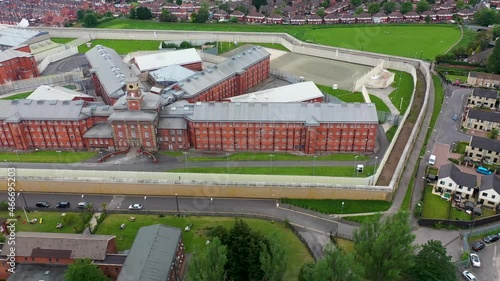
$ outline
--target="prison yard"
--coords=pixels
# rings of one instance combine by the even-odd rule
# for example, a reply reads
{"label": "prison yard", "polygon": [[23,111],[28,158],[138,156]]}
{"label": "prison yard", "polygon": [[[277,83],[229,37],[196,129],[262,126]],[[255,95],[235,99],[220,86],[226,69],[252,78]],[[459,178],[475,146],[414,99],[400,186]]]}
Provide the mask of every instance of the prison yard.
{"label": "prison yard", "polygon": [[224,23],[206,24],[182,23],[165,23],[153,21],[147,21],[124,19],[115,19],[111,21],[99,24],[97,28],[128,29],[186,30],[194,31],[259,32],[272,32],[287,33],[303,41],[325,45],[406,57],[428,59],[433,59],[436,55],[444,53],[460,40],[461,34],[460,29],[453,25],[414,25],[410,24],[400,25],[395,24],[387,25],[367,25],[317,26],[307,25],[303,26],[285,25],[249,25]]}

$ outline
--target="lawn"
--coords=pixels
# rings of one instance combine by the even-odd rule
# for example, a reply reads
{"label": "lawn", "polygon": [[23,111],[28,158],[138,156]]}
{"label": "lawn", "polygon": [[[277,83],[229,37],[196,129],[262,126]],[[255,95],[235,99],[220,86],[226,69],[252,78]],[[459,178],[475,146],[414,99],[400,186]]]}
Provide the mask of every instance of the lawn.
{"label": "lawn", "polygon": [[467,48],[471,42],[472,43],[475,40],[478,33],[475,31],[464,27],[463,30],[463,36],[459,43],[453,47],[451,51],[452,51],[459,48]]}
{"label": "lawn", "polygon": [[3,98],[0,99],[4,100],[11,100],[22,99],[26,99],[30,94],[31,96],[32,91],[28,91],[30,92],[26,92],[13,95]]}
{"label": "lawn", "polygon": [[389,97],[394,106],[399,110],[401,115],[405,113],[410,103],[414,87],[413,86],[413,77],[409,73],[398,71],[390,70],[396,74],[392,86],[396,88],[393,92],[389,94]]}
{"label": "lawn", "polygon": [[454,81],[458,80],[463,83],[466,83],[468,79],[468,77],[467,76],[455,75],[446,75],[446,79],[450,80],[452,82],[456,82]]}
{"label": "lawn", "polygon": [[345,253],[350,254],[354,252],[354,243],[353,241],[338,237],[336,238],[337,246],[342,249]]}
{"label": "lawn", "polygon": [[76,39],[74,38],[51,38],[51,41],[56,42],[54,43],[65,44],[74,40]]}
{"label": "lawn", "polygon": [[385,102],[381,100],[381,99],[374,95],[370,94],[369,95],[370,99],[373,104],[375,104],[375,106],[378,112],[379,111],[386,112],[390,113],[391,112],[389,108],[385,103]]}
{"label": "lawn", "polygon": [[393,126],[391,127],[386,131],[386,135],[390,143],[394,137],[398,127],[397,126]]}
{"label": "lawn", "polygon": [[[244,152],[242,153],[235,153],[228,156],[223,155],[215,156],[216,155],[208,156],[196,156],[190,157],[188,154],[188,161],[228,161],[270,161],[270,153],[264,153]],[[316,161],[354,161],[356,156],[358,156],[357,161],[364,161],[369,159],[369,156],[358,155],[356,154],[347,153],[343,154],[333,154],[321,156],[316,156]],[[279,153],[273,152],[273,161],[312,161],[315,159],[312,155],[306,156],[297,155],[286,153]],[[182,153],[176,155],[174,154],[169,154],[172,156],[182,156]]]}
{"label": "lawn", "polygon": [[[435,89],[435,97],[433,111],[432,115],[427,132],[424,145],[422,148],[422,151],[425,151],[425,147],[432,132],[436,122],[441,110],[443,101],[444,99],[444,93],[441,82],[440,78],[437,75],[433,74],[432,76],[433,82]],[[421,155],[423,155],[422,152]]]}
{"label": "lawn", "polygon": [[287,48],[280,44],[264,43],[248,43],[240,42],[236,44],[233,42],[220,42],[218,45],[218,54],[222,54],[237,48],[246,44],[256,45],[268,48],[284,51],[289,52]]}
{"label": "lawn", "polygon": [[[234,174],[245,174],[268,175],[284,175],[307,176],[313,176],[313,170],[315,176],[344,177],[355,177],[355,171],[354,167],[346,166],[337,167],[323,166],[317,166],[309,165],[311,166],[295,167],[285,167],[273,166],[271,172],[271,167],[230,167],[229,169],[225,167],[190,167],[186,172],[186,168],[180,169],[170,170],[167,172],[184,173],[195,173]],[[371,173],[373,173],[373,166],[365,166],[363,172],[358,173],[358,177],[366,177]]]}
{"label": "lawn", "polygon": [[97,45],[102,45],[114,49],[117,53],[121,55],[125,55],[131,52],[139,51],[152,50],[159,50],[160,45],[162,41],[144,40],[115,40],[101,39],[92,40],[92,45],[89,49],[86,44],[78,46],[79,53],[85,53],[93,47]]}
{"label": "lawn", "polygon": [[358,216],[351,216],[343,217],[342,220],[345,220],[355,222],[362,224],[367,219],[373,218],[376,215],[362,215]]}
{"label": "lawn", "polygon": [[[60,229],[56,228],[57,223],[63,223],[62,212],[31,212],[27,213],[29,220],[38,219],[38,223],[32,224],[28,223],[25,215],[23,211],[18,207],[16,212],[16,216],[18,220],[16,224],[16,231],[39,232],[69,233],[75,233],[74,227],[77,227],[80,234],[83,230],[83,226],[91,219],[89,215],[85,218],[81,216],[85,213],[66,213],[66,216],[69,217],[68,222]],[[8,213],[4,211],[0,212],[0,216],[4,218],[9,218]]]}
{"label": "lawn", "polygon": [[362,94],[359,92],[351,93],[353,92],[345,90],[337,89],[335,90],[331,88],[333,87],[321,85],[317,85],[318,88],[322,91],[339,99],[344,102],[351,103],[357,102],[362,103],[366,102],[365,101]]}
{"label": "lawn", "polygon": [[455,147],[453,152],[458,153],[462,155],[464,155],[466,150],[466,148],[468,144],[467,142],[458,142]]}
{"label": "lawn", "polygon": [[46,151],[24,152],[20,151],[17,153],[9,153],[5,152],[0,154],[0,161],[9,162],[25,162],[48,163],[69,163],[80,162],[88,159],[94,156],[97,152],[81,152],[61,151],[59,154],[55,151]]}
{"label": "lawn", "polygon": [[[354,214],[359,213],[378,212],[382,212],[388,210],[392,203],[390,202],[378,200],[344,200],[322,199],[318,200],[314,199],[285,199],[281,199],[282,203],[296,206],[307,209],[313,210],[321,213],[330,214]],[[342,209],[342,202],[344,202],[344,206]]]}
{"label": "lawn", "polygon": [[394,24],[388,25],[346,25],[331,26],[325,25],[321,26],[261,25],[249,25],[224,23],[214,24],[174,23],[165,23],[153,21],[147,21],[124,19],[115,19],[111,21],[99,24],[98,28],[135,29],[178,30],[203,31],[224,31],[263,32],[278,32],[287,33],[299,39],[320,44],[400,56],[433,59],[437,55],[443,53],[460,38],[460,30],[453,25],[430,25],[412,24],[398,25]]}
{"label": "lawn", "polygon": [[447,219],[450,217],[449,214],[451,207],[451,202],[443,200],[440,196],[432,194],[432,185],[427,185],[424,192],[424,198],[422,214],[422,218],[437,219]]}
{"label": "lawn", "polygon": [[[139,228],[145,226],[159,223],[183,229],[188,225],[192,224],[191,231],[187,232],[183,231],[182,236],[187,253],[195,253],[203,248],[207,239],[207,231],[212,228],[220,225],[229,228],[233,225],[235,218],[217,217],[180,217],[170,216],[160,217],[156,215],[134,215],[136,218],[135,222],[128,222],[129,215],[109,215],[99,227],[96,234],[102,234],[115,235],[118,250],[122,251],[130,248]],[[309,253],[303,243],[299,240],[295,234],[282,224],[258,219],[242,219],[254,230],[259,231],[265,235],[276,232],[279,241],[286,246],[284,249],[288,260],[287,269],[283,280],[296,280],[301,268],[304,263],[313,261]],[[126,228],[120,231],[120,224],[126,223]]]}

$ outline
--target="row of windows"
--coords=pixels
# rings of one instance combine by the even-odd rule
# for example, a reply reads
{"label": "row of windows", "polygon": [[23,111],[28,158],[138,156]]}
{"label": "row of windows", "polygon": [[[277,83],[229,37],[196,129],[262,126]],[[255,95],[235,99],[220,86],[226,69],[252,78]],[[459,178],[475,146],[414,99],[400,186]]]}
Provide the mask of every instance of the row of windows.
{"label": "row of windows", "polygon": [[89,142],[89,144],[106,144],[106,145],[111,143],[113,142],[111,142],[107,139],[102,140],[104,139],[94,140],[90,139]]}
{"label": "row of windows", "polygon": [[[484,192],[482,194],[483,197],[488,197],[488,193]],[[492,194],[491,197],[493,199],[497,198],[495,197],[497,196]]]}
{"label": "row of windows", "polygon": [[[193,123],[193,126],[199,128],[216,127],[214,128],[223,127],[238,127],[242,127],[247,128],[245,127],[268,128],[303,128],[303,124],[299,123],[285,123],[281,124],[273,123],[257,123],[253,125],[253,127],[251,123],[214,123],[216,124],[208,123]],[[332,126],[329,128],[349,128],[353,129],[360,128],[375,128],[375,124],[344,124],[339,123],[335,124],[327,124]]]}
{"label": "row of windows", "polygon": [[[132,124],[128,125],[128,127],[132,129],[136,128],[136,125]],[[149,129],[149,126],[151,125],[143,125],[142,127],[145,129]],[[122,126],[123,125],[119,124],[118,123],[117,128],[122,128]],[[141,127],[142,126],[137,126],[137,128]]]}
{"label": "row of windows", "polygon": [[[170,137],[159,137],[159,141],[161,142],[165,141],[166,142],[170,141],[175,142],[176,140],[176,138],[174,137],[168,138]],[[178,137],[177,140],[178,142],[182,142],[183,138],[182,137]]]}

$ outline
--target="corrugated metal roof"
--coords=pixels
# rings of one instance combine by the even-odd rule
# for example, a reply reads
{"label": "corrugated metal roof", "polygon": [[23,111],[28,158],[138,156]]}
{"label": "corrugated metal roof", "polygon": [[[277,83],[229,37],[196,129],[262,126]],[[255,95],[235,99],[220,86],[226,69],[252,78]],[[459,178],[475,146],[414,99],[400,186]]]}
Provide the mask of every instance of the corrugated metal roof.
{"label": "corrugated metal roof", "polygon": [[76,101],[47,101],[41,100],[37,101],[33,100],[0,100],[0,120],[3,120],[13,122],[17,122],[23,120],[31,120],[35,121],[39,120],[52,121],[52,120],[71,121],[83,119],[90,116],[81,113],[84,104],[82,100]]}
{"label": "corrugated metal roof", "polygon": [[247,94],[242,95],[229,98],[230,101],[235,102],[301,102],[318,98],[324,97],[324,95],[312,81],[306,81],[308,82],[303,82],[284,86],[265,90]]}
{"label": "corrugated metal roof", "polygon": [[159,69],[155,71],[149,72],[149,74],[157,83],[160,82],[176,82],[184,79],[195,74],[195,72],[176,64],[172,65],[170,65]]}
{"label": "corrugated metal roof", "polygon": [[116,281],[153,281],[168,280],[171,265],[175,258],[177,246],[181,238],[181,231],[180,229],[159,224],[141,227],[136,237],[119,275]]}
{"label": "corrugated metal roof", "polygon": [[192,115],[186,115],[187,119],[194,121],[214,122],[223,121],[274,122],[274,123],[287,122],[295,122],[306,123],[312,116],[320,123],[354,123],[358,122],[367,123],[378,123],[378,118],[375,106],[374,104],[347,103],[338,104],[324,103],[235,103],[225,102],[219,103],[211,102],[209,103],[197,103],[194,107]]}
{"label": "corrugated metal roof", "polygon": [[125,79],[129,77],[134,77],[136,76],[126,63],[124,63],[120,56],[116,52],[115,50],[99,45],[86,52],[85,55],[91,66],[108,95],[113,98],[118,98],[126,94],[123,88],[125,85]]}
{"label": "corrugated metal roof", "polygon": [[141,72],[147,71],[154,70],[167,66],[176,64],[181,65],[194,63],[201,62],[201,58],[197,52],[194,48],[189,48],[191,49],[187,49],[172,51],[168,51],[151,54],[140,56],[136,56],[134,59],[136,64]]}
{"label": "corrugated metal roof", "polygon": [[45,85],[41,85],[32,93],[25,99],[40,100],[61,100],[59,101],[68,100],[72,100],[77,97],[92,98],[92,96],[68,89],[67,88],[58,86],[52,87]]}

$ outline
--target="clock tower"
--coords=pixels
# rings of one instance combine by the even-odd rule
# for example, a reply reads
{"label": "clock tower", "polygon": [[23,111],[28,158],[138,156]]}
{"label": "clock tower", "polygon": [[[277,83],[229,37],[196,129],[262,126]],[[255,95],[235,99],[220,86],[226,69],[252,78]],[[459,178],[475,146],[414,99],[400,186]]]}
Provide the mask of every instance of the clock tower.
{"label": "clock tower", "polygon": [[141,110],[141,104],[143,99],[143,95],[139,87],[139,79],[136,77],[130,77],[125,81],[126,83],[126,88],[127,94],[126,98],[128,109],[132,111],[137,111]]}

